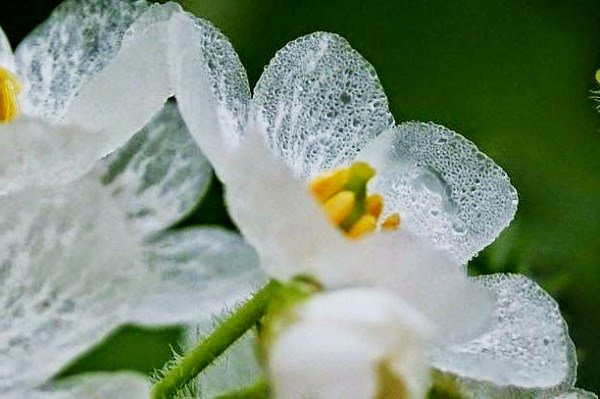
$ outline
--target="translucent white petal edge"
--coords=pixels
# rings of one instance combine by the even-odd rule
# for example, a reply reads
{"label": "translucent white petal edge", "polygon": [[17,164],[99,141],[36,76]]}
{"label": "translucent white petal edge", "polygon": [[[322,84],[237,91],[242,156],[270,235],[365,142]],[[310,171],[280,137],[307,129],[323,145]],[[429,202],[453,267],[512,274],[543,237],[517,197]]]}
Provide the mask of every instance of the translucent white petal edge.
{"label": "translucent white petal edge", "polygon": [[495,294],[496,302],[495,319],[488,330],[479,337],[466,343],[437,349],[431,352],[432,365],[440,371],[455,375],[472,389],[480,389],[484,392],[494,392],[498,395],[520,392],[561,392],[575,383],[577,362],[574,346],[568,334],[567,326],[561,315],[556,302],[533,281],[523,276],[498,274],[480,277],[474,280]]}
{"label": "translucent white petal edge", "polygon": [[256,86],[252,106],[254,117],[262,119],[266,124],[265,136],[269,145],[286,163],[299,178],[310,178],[323,171],[347,164],[364,145],[393,124],[393,118],[388,108],[388,102],[374,69],[344,38],[332,33],[317,32],[299,38],[289,43],[278,51],[265,70]]}
{"label": "translucent white petal edge", "polygon": [[517,209],[518,196],[506,173],[470,141],[445,127],[431,123],[408,122],[387,131],[374,140],[356,159],[371,162],[378,172],[369,187],[372,191],[381,193],[386,201],[386,212],[400,212],[402,219],[403,227],[416,234],[427,237],[439,247],[451,253],[461,263],[465,263],[496,238],[512,219]]}
{"label": "translucent white petal edge", "polygon": [[14,73],[16,72],[15,65],[15,61],[13,51],[9,41],[5,33],[0,26],[0,67],[5,68]]}

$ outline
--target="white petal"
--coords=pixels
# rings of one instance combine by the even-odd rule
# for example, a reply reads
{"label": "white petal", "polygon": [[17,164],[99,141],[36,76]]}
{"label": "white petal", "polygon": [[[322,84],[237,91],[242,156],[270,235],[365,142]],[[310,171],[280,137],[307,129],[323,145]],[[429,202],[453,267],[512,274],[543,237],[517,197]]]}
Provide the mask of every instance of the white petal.
{"label": "white petal", "polygon": [[264,72],[255,89],[253,105],[258,116],[269,125],[266,133],[269,145],[285,160],[297,176],[307,179],[323,171],[348,163],[364,145],[393,124],[393,118],[389,111],[386,97],[372,66],[341,37],[334,34],[319,32],[296,39],[277,53]]}
{"label": "white petal", "polygon": [[247,245],[239,235],[222,229],[221,228],[192,228],[164,233],[150,243],[149,263],[151,271],[158,276],[157,286],[144,297],[139,308],[132,313],[133,321],[145,324],[172,324],[186,322],[197,322],[209,319],[235,306],[238,302],[246,299],[266,280],[258,264],[258,259],[252,248]]}
{"label": "white petal", "polygon": [[404,228],[419,235],[426,236],[438,246],[451,252],[460,263],[465,263],[487,245],[491,243],[513,218],[517,207],[517,194],[505,172],[476,148],[474,144],[461,136],[441,126],[428,123],[405,123],[382,134],[356,158],[368,161],[377,169],[378,174],[369,187],[374,192],[381,193],[386,198],[386,212],[400,212]]}
{"label": "white petal", "polygon": [[376,344],[364,339],[361,335],[333,324],[303,322],[292,326],[277,338],[270,352],[269,366],[272,388],[276,398],[298,398],[333,399],[343,398],[370,399],[374,397],[377,387],[376,366],[381,353]]}
{"label": "white petal", "polygon": [[430,246],[429,243],[404,231],[377,234],[353,242],[347,249],[329,252],[323,255],[319,271],[322,276],[321,280],[334,286],[369,286],[384,287],[392,291],[407,304],[427,317],[437,329],[437,340],[445,342],[458,342],[477,336],[489,320],[492,309],[492,302],[487,292],[469,280],[464,269],[455,263],[449,255]]}
{"label": "white petal", "polygon": [[89,80],[110,62],[120,48],[122,37],[130,25],[147,7],[144,1],[96,0],[67,0],[57,7],[50,17],[23,40],[16,50],[18,73],[25,82],[22,98],[24,112],[40,116],[54,122],[62,120],[72,100]]}
{"label": "white petal", "polygon": [[273,277],[284,280],[303,274],[320,277],[321,260],[327,252],[342,251],[352,245],[326,219],[325,214],[309,194],[305,183],[294,177],[292,173],[274,153],[266,147],[262,137],[255,133],[249,133],[234,153],[226,167],[222,168],[225,186],[225,193],[229,211],[240,230],[248,241],[257,251],[261,260],[261,266]]}
{"label": "white petal", "polygon": [[[246,109],[249,97],[249,90],[244,70],[228,40],[210,24],[187,13],[174,3],[152,7],[131,26],[115,59],[87,85],[73,104],[65,120],[98,129],[104,129],[113,133],[115,143],[126,140],[131,132],[139,129],[161,108],[164,101],[171,95],[175,95],[182,110],[182,114],[191,132],[211,161],[217,166],[221,154],[214,155],[201,138],[208,135],[208,139],[222,140],[233,143],[237,141],[246,118]],[[216,123],[206,129],[205,118]],[[201,102],[209,97],[210,108]]]}
{"label": "white petal", "polygon": [[492,275],[477,278],[476,281],[496,295],[496,305],[495,320],[488,332],[467,343],[438,349],[431,354],[432,364],[441,371],[457,375],[470,387],[501,396],[511,392],[533,393],[544,394],[546,390],[559,391],[572,386],[575,380],[576,364],[576,357],[573,344],[568,335],[567,326],[560,314],[557,303],[534,282],[522,276],[514,275]]}
{"label": "white petal", "polygon": [[102,153],[101,145],[102,135],[96,132],[87,131],[79,126],[52,126],[38,120],[23,116],[8,124],[0,125],[0,194],[15,191],[25,186],[50,186],[71,181],[81,176],[91,169],[95,161],[101,157]]}
{"label": "white petal", "polygon": [[134,22],[125,34],[119,51],[108,65],[92,78],[81,90],[77,97],[73,99],[64,119],[65,123],[75,124],[95,130],[103,130],[110,133],[108,148],[114,149],[125,143],[133,134],[141,129],[162,107],[167,98],[173,94],[174,86],[170,72],[171,40],[170,31],[174,18],[176,6],[170,7],[155,6],[145,13]]}
{"label": "white petal", "polygon": [[54,191],[36,189],[0,197],[0,306],[3,310],[0,322],[0,393],[35,386],[54,374],[64,365],[93,344],[124,319],[126,314],[153,282],[142,261],[142,250],[127,228],[124,216],[99,185],[88,183]]}
{"label": "white petal", "polygon": [[[423,341],[429,340],[433,332],[429,320],[417,311],[399,300],[398,296],[388,290],[375,288],[349,288],[339,290],[327,291],[314,297],[301,305],[299,316],[315,322],[338,323],[358,329],[375,330],[380,326],[387,324],[391,320],[397,321],[407,329],[421,337]],[[399,339],[398,334],[391,334],[391,331],[385,331],[385,335],[381,337],[380,342]]]}
{"label": "white petal", "polygon": [[123,147],[96,165],[93,175],[101,175],[101,181],[108,186],[115,196],[125,204],[127,212],[137,231],[146,236],[171,226],[191,212],[207,190],[212,176],[210,165],[189,133],[174,103],[169,102],[154,118]]}
{"label": "white petal", "polygon": [[84,398],[103,399],[149,399],[151,387],[148,380],[142,375],[131,372],[120,372],[118,373],[95,373],[79,375],[57,383],[50,387],[24,393],[14,396],[14,399],[80,399]]}
{"label": "white petal", "polygon": [[13,53],[12,48],[2,28],[0,26],[0,66],[9,70],[14,73],[16,72],[15,66],[15,62]]}
{"label": "white petal", "polygon": [[181,113],[193,136],[219,176],[223,174],[224,165],[231,156],[231,151],[239,144],[241,135],[246,131],[247,111],[250,95],[245,71],[237,55],[225,36],[205,20],[194,19],[192,24],[189,19],[184,23],[180,23],[173,27],[173,35],[182,38],[193,38],[193,40],[180,39],[179,60],[172,63],[173,75],[177,77],[176,95]]}

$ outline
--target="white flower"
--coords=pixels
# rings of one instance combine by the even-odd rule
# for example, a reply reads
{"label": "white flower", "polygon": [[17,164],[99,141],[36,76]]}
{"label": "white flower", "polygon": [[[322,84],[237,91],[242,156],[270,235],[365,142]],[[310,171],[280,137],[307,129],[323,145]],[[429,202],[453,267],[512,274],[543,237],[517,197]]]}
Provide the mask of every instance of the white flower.
{"label": "white flower", "polygon": [[295,321],[275,339],[269,361],[275,396],[281,398],[371,398],[375,397],[398,398],[424,398],[429,384],[429,366],[423,349],[432,331],[426,319],[404,304],[394,294],[373,288],[340,290],[316,295],[300,305],[294,311]]}
{"label": "white flower", "polygon": [[[230,54],[234,52],[213,27],[186,14],[177,5],[151,6],[142,1],[90,0],[65,2],[13,52],[0,29],[0,67],[6,74],[0,88],[14,90],[10,98],[20,111],[4,114],[0,130],[0,232],[0,396],[24,397],[57,373],[60,369],[123,322],[157,324],[199,321],[221,311],[246,296],[262,279],[254,252],[238,235],[215,228],[192,228],[168,232],[164,231],[188,214],[205,192],[212,173],[209,164],[191,138],[174,102],[165,103],[178,89],[168,69],[172,61],[175,69],[182,63],[175,56],[199,44]],[[22,86],[19,94],[14,88],[15,81]]]}
{"label": "white flower", "polygon": [[[452,376],[471,390],[484,390],[493,397],[518,392],[546,395],[570,389],[574,382],[576,364],[574,348],[556,304],[538,285],[523,277],[502,274],[469,279],[462,265],[497,237],[515,215],[517,195],[505,173],[467,139],[443,127],[429,123],[404,123],[396,126],[373,68],[338,35],[317,33],[295,40],[279,51],[265,70],[250,98],[248,89],[240,90],[247,82],[235,57],[228,60],[237,66],[228,72],[227,85],[218,86],[199,78],[215,70],[210,61],[198,70],[199,61],[184,65],[182,77],[186,83],[185,101],[179,103],[183,118],[225,185],[229,210],[245,238],[255,247],[268,274],[285,281],[298,275],[309,276],[330,289],[354,286],[374,286],[394,292],[402,303],[428,320],[437,332],[427,359],[440,373]],[[399,231],[371,234],[360,240],[350,240],[327,221],[323,210],[308,189],[309,182],[334,169],[348,167],[357,161],[368,161],[377,171],[367,189],[382,196],[386,207],[383,217],[398,212],[402,221]],[[490,292],[496,309],[490,311],[482,291]],[[478,330],[487,316],[493,320],[485,331]]]}

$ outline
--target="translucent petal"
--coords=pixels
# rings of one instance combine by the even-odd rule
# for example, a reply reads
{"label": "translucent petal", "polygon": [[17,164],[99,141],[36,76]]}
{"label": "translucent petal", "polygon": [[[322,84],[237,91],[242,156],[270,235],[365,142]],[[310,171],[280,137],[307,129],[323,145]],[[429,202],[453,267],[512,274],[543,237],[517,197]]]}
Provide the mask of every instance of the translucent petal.
{"label": "translucent petal", "polygon": [[141,249],[125,224],[124,216],[99,185],[87,182],[54,191],[38,188],[0,197],[0,306],[3,310],[0,322],[0,394],[16,389],[25,389],[38,385],[120,323],[146,290],[154,283],[143,262]]}
{"label": "translucent petal", "polygon": [[[183,116],[191,131],[213,163],[218,164],[221,153],[213,156],[209,146],[199,139],[203,135],[233,142],[239,139],[241,129],[246,120],[246,108],[249,97],[249,89],[244,70],[232,47],[225,37],[207,22],[185,13],[175,2],[161,6],[153,6],[133,24],[127,33],[119,53],[109,65],[88,84],[73,103],[66,120],[97,129],[104,129],[113,133],[115,146],[130,137],[130,132],[140,129],[162,106],[168,96],[175,94],[181,107]],[[215,124],[203,129],[206,114]],[[205,98],[210,100],[210,108],[200,102]]]}
{"label": "translucent petal", "polygon": [[95,0],[66,0],[57,8],[50,17],[25,38],[16,50],[18,73],[26,83],[22,97],[24,112],[37,115],[53,122],[61,121],[73,99],[90,79],[109,63],[120,48],[123,35],[132,23],[147,7],[145,1]]}
{"label": "translucent petal", "polygon": [[95,161],[101,158],[103,152],[102,145],[102,134],[91,132],[76,126],[53,126],[43,122],[23,116],[8,124],[0,125],[0,193],[5,193],[17,190],[23,187],[36,185],[49,186],[74,180],[91,169]]}
{"label": "translucent petal", "polygon": [[496,397],[508,397],[512,394],[535,393],[541,395],[550,392],[560,392],[564,389],[571,387],[575,380],[576,364],[576,357],[573,343],[569,337],[566,324],[560,314],[557,303],[533,281],[523,276],[501,274],[481,277],[474,279],[482,286],[494,293],[496,297],[496,308],[494,322],[486,333],[471,341],[463,344],[436,349],[431,355],[432,365],[441,371],[456,375],[472,390],[486,392]]}
{"label": "translucent petal", "polygon": [[119,50],[108,65],[83,86],[78,96],[73,99],[64,119],[65,123],[76,124],[94,130],[102,130],[111,133],[110,139],[113,149],[125,143],[134,133],[138,131],[163,107],[164,103],[175,91],[170,71],[171,42],[170,29],[173,18],[175,6],[169,7],[155,6],[146,12],[133,23],[124,36]]}
{"label": "translucent petal", "polygon": [[150,383],[143,375],[131,372],[121,372],[117,373],[95,373],[79,375],[57,383],[49,387],[25,393],[20,393],[19,396],[14,396],[14,399],[80,399],[84,398],[103,399],[147,399],[150,394]]}
{"label": "translucent petal", "polygon": [[133,321],[145,324],[172,324],[186,322],[198,322],[218,315],[245,299],[265,282],[265,277],[259,266],[257,256],[251,247],[237,234],[218,228],[191,228],[164,233],[150,243],[149,254],[150,269],[158,276],[158,285],[146,295],[138,308],[131,315]]}
{"label": "translucent petal", "polygon": [[184,120],[218,175],[222,176],[224,165],[237,145],[246,128],[247,115],[250,93],[245,71],[237,55],[225,36],[206,21],[187,18],[186,22],[177,24],[172,27],[173,35],[180,38],[194,38],[194,40],[179,40],[180,48],[176,56],[181,57],[172,63],[173,75],[178,77],[176,89],[178,103]]}
{"label": "translucent petal", "polygon": [[513,218],[517,207],[517,194],[506,173],[489,158],[479,151],[474,144],[463,137],[441,126],[429,123],[404,123],[382,134],[356,158],[372,163],[379,173],[371,184],[370,189],[385,196],[387,212],[399,212],[402,217],[403,228],[432,240],[438,246],[451,252],[460,263],[465,263],[487,245],[491,243]]}
{"label": "translucent petal", "polygon": [[12,48],[2,28],[0,26],[0,67],[4,67],[14,73],[16,72],[15,66],[15,62],[13,53]]}
{"label": "translucent petal", "polygon": [[282,157],[298,177],[309,178],[321,172],[347,163],[371,140],[381,132],[393,125],[393,118],[389,111],[386,97],[372,66],[341,37],[334,34],[318,32],[300,38],[288,44],[277,53],[264,72],[255,89],[253,104],[258,115],[268,126],[266,133],[269,145]]}
{"label": "translucent petal", "polygon": [[169,102],[154,118],[123,147],[97,164],[93,173],[100,176],[103,183],[109,186],[115,196],[124,202],[128,213],[137,230],[143,235],[148,235],[169,227],[180,220],[192,210],[205,193],[212,177],[210,165],[189,133],[179,113],[175,103]]}

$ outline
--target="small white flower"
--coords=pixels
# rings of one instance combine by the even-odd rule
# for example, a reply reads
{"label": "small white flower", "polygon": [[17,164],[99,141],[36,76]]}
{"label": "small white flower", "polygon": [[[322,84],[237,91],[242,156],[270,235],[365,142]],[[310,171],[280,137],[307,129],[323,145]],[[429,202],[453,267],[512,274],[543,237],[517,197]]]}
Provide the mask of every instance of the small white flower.
{"label": "small white flower", "polygon": [[372,288],[339,290],[315,295],[293,310],[294,322],[276,337],[269,356],[269,366],[275,395],[279,398],[423,398],[429,385],[429,367],[424,349],[432,332],[427,320],[403,303],[392,293]]}
{"label": "small white flower", "polygon": [[[186,82],[185,101],[179,103],[183,118],[225,185],[229,211],[246,239],[257,249],[263,267],[272,277],[285,281],[297,276],[309,276],[330,289],[371,285],[394,292],[405,306],[422,315],[436,330],[427,356],[430,364],[441,373],[450,375],[473,392],[485,389],[488,395],[500,396],[516,392],[545,395],[570,389],[574,382],[576,363],[573,345],[555,302],[539,286],[524,277],[498,275],[469,279],[463,265],[493,240],[506,227],[516,212],[517,196],[505,173],[469,141],[444,127],[429,123],[402,123],[396,127],[374,69],[338,35],[318,32],[295,40],[279,51],[264,71],[251,98],[247,89],[239,90],[247,83],[236,57],[227,61],[232,68],[225,85],[217,86],[212,79],[199,79],[215,70],[211,62],[190,62],[183,68],[182,81]],[[377,172],[368,185],[369,194],[380,194],[386,207],[381,219],[398,212],[401,219],[400,230],[366,235],[360,240],[348,240],[349,226],[334,226],[326,219],[344,207],[349,198],[341,198],[332,213],[309,193],[309,183],[332,171],[352,166],[357,161],[369,162]],[[494,296],[494,311],[489,309],[483,290]],[[493,319],[485,331],[478,330],[487,317]],[[378,227],[374,223],[365,232]]]}

